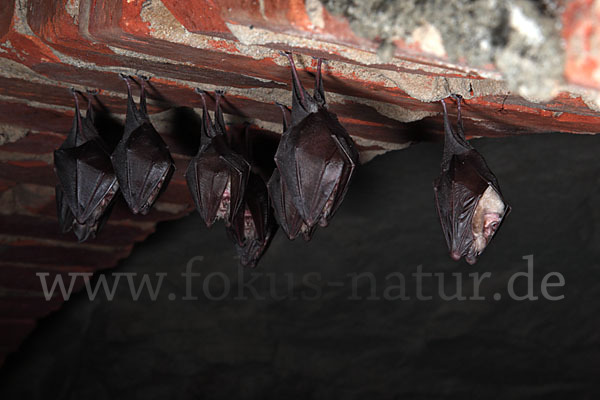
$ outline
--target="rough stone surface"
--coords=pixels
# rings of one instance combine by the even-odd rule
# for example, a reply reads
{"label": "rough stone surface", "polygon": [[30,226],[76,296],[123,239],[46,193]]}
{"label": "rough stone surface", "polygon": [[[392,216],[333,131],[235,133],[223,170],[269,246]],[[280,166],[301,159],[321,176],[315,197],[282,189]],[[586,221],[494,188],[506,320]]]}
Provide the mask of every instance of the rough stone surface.
{"label": "rough stone surface", "polygon": [[350,25],[358,34],[367,38],[391,42],[398,40],[417,43],[423,51],[439,57],[447,56],[453,62],[464,62],[476,66],[495,65],[503,75],[510,90],[532,99],[549,100],[557,93],[559,85],[563,83],[564,51],[561,46],[559,9],[557,1],[543,1],[515,0],[508,1],[488,0],[469,1],[465,0],[410,1],[362,0],[322,0],[328,11],[348,18]]}

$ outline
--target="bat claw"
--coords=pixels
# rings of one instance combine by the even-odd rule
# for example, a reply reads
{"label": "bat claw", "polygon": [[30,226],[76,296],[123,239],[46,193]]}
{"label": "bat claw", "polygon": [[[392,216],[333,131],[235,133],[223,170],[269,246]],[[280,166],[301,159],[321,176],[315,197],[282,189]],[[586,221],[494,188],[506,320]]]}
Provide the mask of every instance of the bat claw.
{"label": "bat claw", "polygon": [[87,89],[86,92],[87,93],[91,95],[92,95],[96,96],[95,95],[99,94],[99,89]]}
{"label": "bat claw", "polygon": [[203,90],[197,87],[197,88],[194,89],[194,92],[202,96],[202,95],[206,95],[207,94],[206,91]]}
{"label": "bat claw", "polygon": [[215,94],[222,96],[224,96],[226,93],[227,92],[223,89],[218,89],[220,90],[215,90]]}
{"label": "bat claw", "polygon": [[144,80],[142,81],[146,81],[146,82],[150,80],[150,77],[145,75],[137,74],[136,73],[136,77],[139,77],[137,78]]}

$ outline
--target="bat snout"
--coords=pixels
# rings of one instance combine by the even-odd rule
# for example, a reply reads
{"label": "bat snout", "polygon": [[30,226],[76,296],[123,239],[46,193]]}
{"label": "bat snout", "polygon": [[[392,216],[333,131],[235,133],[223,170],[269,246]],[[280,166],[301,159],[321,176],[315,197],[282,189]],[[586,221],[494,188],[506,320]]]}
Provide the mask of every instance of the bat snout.
{"label": "bat snout", "polygon": [[465,260],[468,264],[473,265],[477,262],[477,260],[476,256],[471,255],[467,255],[465,258]]}
{"label": "bat snout", "polygon": [[461,253],[455,250],[454,250],[450,252],[450,254],[451,258],[455,261],[459,261],[460,260],[462,256]]}

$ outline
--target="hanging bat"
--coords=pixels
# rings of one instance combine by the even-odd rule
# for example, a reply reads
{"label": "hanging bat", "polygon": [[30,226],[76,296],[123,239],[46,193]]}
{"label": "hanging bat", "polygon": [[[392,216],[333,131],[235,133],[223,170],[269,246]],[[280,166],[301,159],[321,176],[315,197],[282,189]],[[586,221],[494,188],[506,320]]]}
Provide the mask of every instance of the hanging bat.
{"label": "hanging bat", "polygon": [[[57,206],[57,213],[59,225],[62,233],[66,233],[72,230],[74,221],[74,216],[70,209],[69,205],[64,197],[64,193],[59,179],[59,183],[55,187],[55,195]],[[84,141],[82,129],[82,121],[80,113],[80,109],[76,91],[71,87],[71,93],[74,97],[75,103],[75,115],[73,121],[72,127],[65,140],[61,145],[58,150],[62,150],[75,147],[82,144]],[[56,165],[54,169],[56,171]]]}
{"label": "hanging bat", "polygon": [[226,227],[226,231],[230,239],[234,244],[240,259],[240,264],[245,267],[254,268],[267,249],[278,228],[271,206],[267,189],[263,179],[257,174],[251,172],[244,195],[243,203],[234,217],[230,225]]}
{"label": "hanging bat", "polygon": [[[293,84],[291,122],[281,140],[275,156],[275,160],[282,185],[285,189],[285,196],[289,195],[294,206],[307,227],[311,228],[317,225],[326,226],[343,200],[358,161],[358,153],[352,140],[335,115],[327,110],[321,72],[322,59],[318,60],[317,74],[314,95],[310,96],[300,82],[291,53],[286,53],[292,68]],[[291,215],[280,220],[295,220]],[[277,188],[274,181],[270,188]],[[279,194],[275,191],[271,196],[275,197]]]}
{"label": "hanging bat", "polygon": [[196,90],[202,96],[203,110],[201,137],[209,139],[206,143],[202,144],[197,154],[192,159],[187,169],[186,178],[195,206],[207,226],[211,227],[217,219],[224,219],[226,225],[231,224],[241,207],[244,197],[244,193],[250,172],[250,165],[243,157],[231,148],[231,142],[226,129],[220,104],[220,100],[223,94],[220,90],[216,92],[215,124],[213,125],[209,116],[204,91]]}
{"label": "hanging bat", "polygon": [[127,111],[123,136],[117,145],[112,155],[112,163],[124,197],[129,207],[134,214],[146,215],[158,197],[161,191],[165,189],[175,169],[174,163],[167,146],[149,120],[146,104],[145,86],[144,82],[147,78],[140,78],[141,91],[140,96],[140,108],[136,106],[133,100],[129,77],[121,74],[121,78],[125,80],[128,92]]}
{"label": "hanging bat", "polygon": [[81,118],[77,93],[72,90],[75,100],[76,107],[73,125],[67,138],[60,148],[54,152],[55,172],[60,182],[56,187],[57,213],[60,227],[63,233],[73,230],[80,242],[94,238],[108,218],[113,200],[119,187],[110,159],[109,151],[95,128],[92,101],[88,96],[88,109],[85,119]]}
{"label": "hanging bat", "polygon": [[[268,183],[268,190],[272,203],[276,219],[289,239],[293,240],[301,233],[306,241],[310,240],[317,225],[308,226],[303,220],[293,202],[291,197],[286,188],[284,183],[281,179],[279,171],[276,167]],[[284,134],[288,130],[289,124],[287,114],[288,110],[283,104],[276,103],[281,109],[283,116],[283,130]]]}
{"label": "hanging bat", "polygon": [[458,124],[456,132],[451,127],[448,116],[445,101],[441,100],[444,116],[445,141],[440,175],[434,182],[434,189],[436,204],[443,232],[452,258],[456,261],[463,257],[470,264],[474,264],[479,256],[488,244],[504,219],[510,211],[510,207],[504,201],[496,178],[487,165],[484,159],[468,142],[465,138],[461,115],[461,96],[453,96],[457,99],[458,107]]}

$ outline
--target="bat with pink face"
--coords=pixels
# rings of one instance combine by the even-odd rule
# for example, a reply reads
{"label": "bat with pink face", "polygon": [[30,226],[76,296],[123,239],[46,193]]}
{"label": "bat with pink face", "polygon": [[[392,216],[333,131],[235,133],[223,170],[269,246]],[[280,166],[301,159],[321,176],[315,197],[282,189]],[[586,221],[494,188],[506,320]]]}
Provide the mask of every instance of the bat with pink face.
{"label": "bat with pink face", "polygon": [[510,206],[506,204],[499,187],[496,176],[491,172],[484,159],[470,144],[465,138],[461,115],[461,96],[454,96],[458,101],[458,122],[456,131],[452,129],[448,116],[445,101],[441,99],[444,115],[445,142],[440,175],[434,182],[435,201],[442,228],[451,257],[456,261],[464,257],[469,264],[474,264],[479,256],[489,243],[510,211]]}

